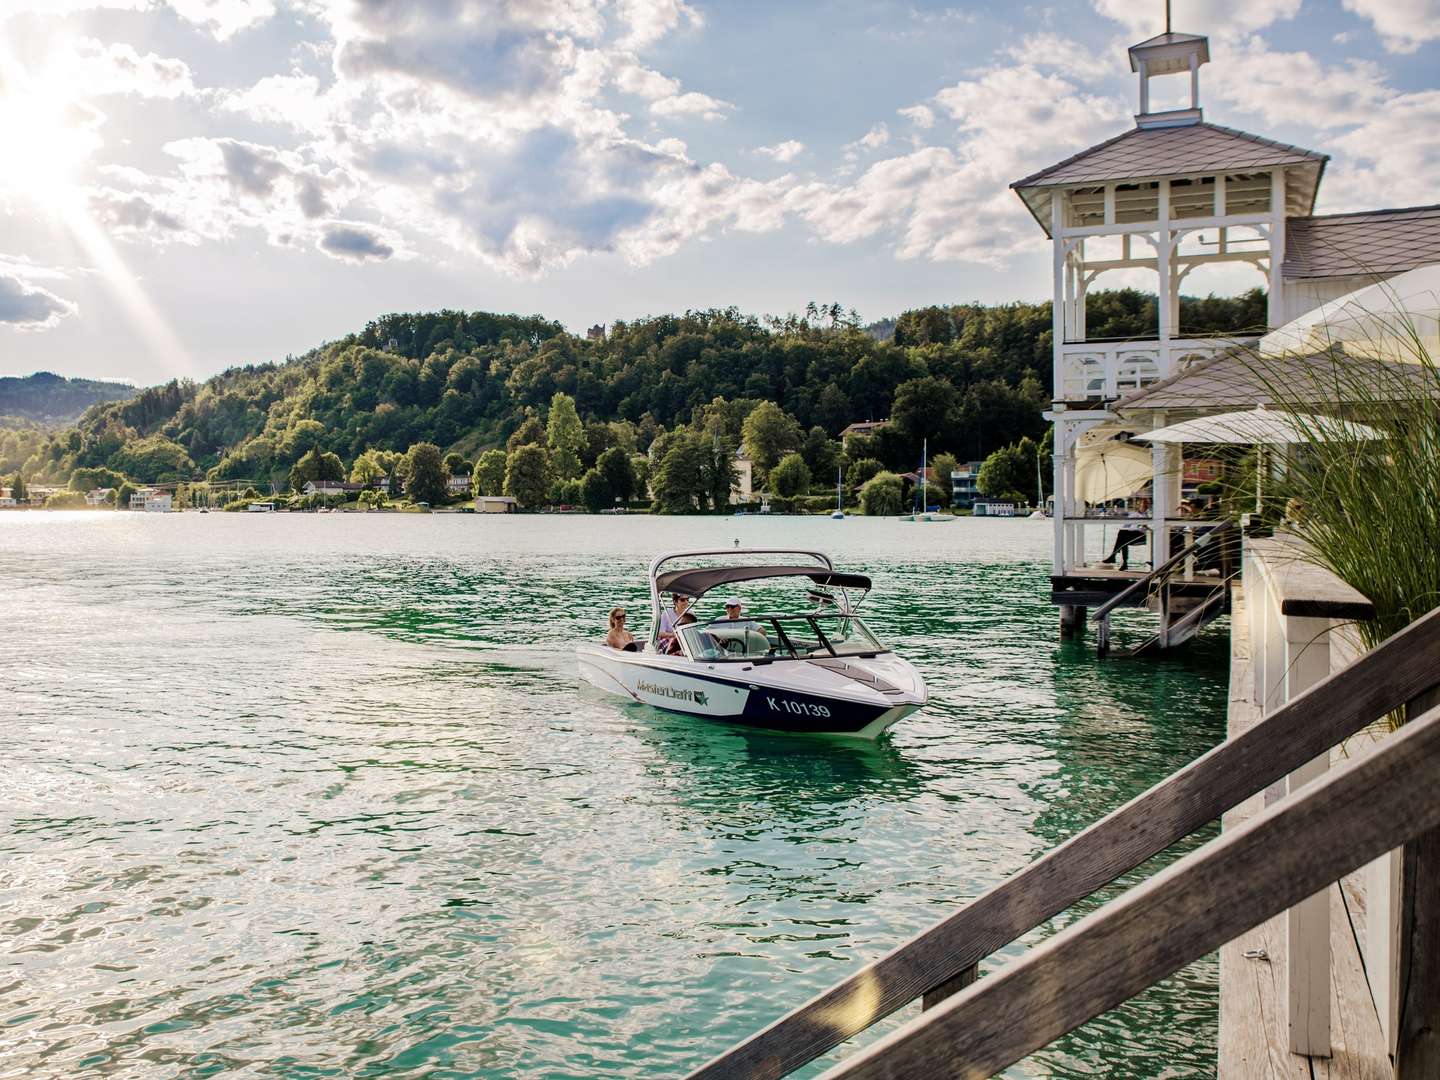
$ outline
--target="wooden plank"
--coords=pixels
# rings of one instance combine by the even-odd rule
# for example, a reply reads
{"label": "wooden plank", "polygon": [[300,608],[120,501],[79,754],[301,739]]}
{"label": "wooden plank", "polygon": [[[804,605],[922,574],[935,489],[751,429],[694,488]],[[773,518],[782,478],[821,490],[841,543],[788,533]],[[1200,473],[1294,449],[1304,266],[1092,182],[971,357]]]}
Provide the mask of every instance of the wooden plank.
{"label": "wooden plank", "polygon": [[1288,1052],[1283,1043],[1285,1008],[1279,968],[1284,950],[1283,916],[1275,916],[1233,939],[1220,948],[1220,1015],[1217,1054],[1217,1080],[1311,1080],[1311,1070],[1306,1058]]}
{"label": "wooden plank", "polygon": [[[1399,980],[1400,993],[1395,1058],[1396,1080],[1433,1080],[1440,1075],[1440,828],[1433,828],[1410,839],[1404,846],[1401,870]],[[1407,715],[1414,717],[1421,709],[1440,710],[1440,687],[1417,696],[1407,709]],[[1408,720],[1401,732],[1426,720]],[[1437,801],[1433,790],[1427,794],[1432,801]]]}
{"label": "wooden plank", "polygon": [[1359,942],[1348,916],[1348,904],[1340,885],[1330,888],[1332,970],[1331,975],[1332,1051],[1330,1057],[1312,1062],[1316,1080],[1393,1080],[1393,1073],[1373,1001],[1370,996],[1360,957]]}
{"label": "wooden plank", "polygon": [[690,1074],[693,1078],[778,1078],[825,1053],[1009,943],[1182,838],[1440,679],[1440,613],[1440,609],[1411,624],[1346,669],[1302,694],[1241,735],[1217,747],[941,921]]}
{"label": "wooden plank", "polygon": [[1439,707],[1399,731],[1379,747],[1155,875],[1114,902],[1031,950],[1026,956],[895,1031],[824,1074],[824,1080],[923,1080],[928,1077],[989,1077],[1136,994],[1381,853],[1425,831],[1440,828],[1440,798],[1435,797],[1434,778],[1440,775],[1440,711]]}

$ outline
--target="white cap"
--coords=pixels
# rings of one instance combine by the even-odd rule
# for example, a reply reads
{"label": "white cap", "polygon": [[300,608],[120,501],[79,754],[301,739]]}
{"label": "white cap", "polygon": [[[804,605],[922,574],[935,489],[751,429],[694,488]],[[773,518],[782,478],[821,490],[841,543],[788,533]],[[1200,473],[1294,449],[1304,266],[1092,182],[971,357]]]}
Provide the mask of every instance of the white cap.
{"label": "white cap", "polygon": [[728,596],[724,602],[724,607],[742,607],[743,605],[741,599],[735,596]]}

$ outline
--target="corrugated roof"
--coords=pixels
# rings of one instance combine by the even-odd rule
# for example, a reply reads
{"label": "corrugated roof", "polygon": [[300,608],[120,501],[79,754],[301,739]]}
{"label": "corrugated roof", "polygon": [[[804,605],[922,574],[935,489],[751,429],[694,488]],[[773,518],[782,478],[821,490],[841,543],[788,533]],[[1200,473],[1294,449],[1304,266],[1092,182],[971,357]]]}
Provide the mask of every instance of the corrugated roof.
{"label": "corrugated roof", "polygon": [[1285,279],[1297,279],[1360,275],[1392,275],[1440,262],[1440,205],[1287,219],[1285,257],[1282,270]]}
{"label": "corrugated roof", "polygon": [[1281,165],[1322,164],[1329,159],[1326,155],[1221,126],[1202,122],[1189,125],[1165,128],[1136,128],[1090,148],[1010,185],[1017,190],[1213,172],[1243,172]]}

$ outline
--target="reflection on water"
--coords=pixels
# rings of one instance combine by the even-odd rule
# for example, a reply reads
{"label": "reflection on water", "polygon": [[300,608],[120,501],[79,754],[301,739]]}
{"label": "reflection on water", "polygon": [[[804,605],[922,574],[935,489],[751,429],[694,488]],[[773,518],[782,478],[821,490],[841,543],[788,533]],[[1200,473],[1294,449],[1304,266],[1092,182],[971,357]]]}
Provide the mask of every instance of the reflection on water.
{"label": "reflection on water", "polygon": [[[1223,733],[1225,654],[1218,635],[1177,660],[1096,664],[1083,643],[1058,643],[1045,594],[1049,533],[1042,523],[963,521],[934,530],[886,521],[172,515],[11,514],[0,518],[0,695],[8,771],[0,796],[0,1075],[151,1075],[648,1077],[681,1073],[905,938],[1208,748]],[[603,633],[604,613],[617,601],[645,620],[644,566],[657,550],[730,545],[818,546],[876,579],[866,621],[927,676],[934,702],[877,744],[765,734],[676,716],[577,686],[571,645]],[[1013,1075],[1179,1077],[1213,1073],[1215,969],[1207,960],[1017,1067]]]}

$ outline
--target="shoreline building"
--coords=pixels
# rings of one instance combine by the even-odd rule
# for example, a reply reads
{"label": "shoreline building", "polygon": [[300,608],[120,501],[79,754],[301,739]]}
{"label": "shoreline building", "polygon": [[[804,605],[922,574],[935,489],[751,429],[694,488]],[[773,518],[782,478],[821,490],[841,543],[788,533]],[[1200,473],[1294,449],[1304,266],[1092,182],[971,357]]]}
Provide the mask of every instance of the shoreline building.
{"label": "shoreline building", "polygon": [[[1268,290],[1267,328],[1274,329],[1323,304],[1381,280],[1440,260],[1440,206],[1316,216],[1313,212],[1328,155],[1207,122],[1200,104],[1200,68],[1210,60],[1207,37],[1168,31],[1129,48],[1130,67],[1139,79],[1139,111],[1132,129],[1011,184],[1053,243],[1053,405],[1045,415],[1054,425],[1054,546],[1051,599],[1060,607],[1062,635],[1083,624],[1085,610],[1132,585],[1139,572],[1124,576],[1102,565],[1108,522],[1091,508],[1108,489],[1083,483],[1097,454],[1114,451],[1116,440],[1235,404],[1171,392],[1168,409],[1151,400],[1143,413],[1121,413],[1161,382],[1173,392],[1178,381],[1259,342],[1259,335],[1191,336],[1179,326],[1180,291],[1188,274],[1220,263],[1252,267]],[[1154,333],[1138,340],[1095,340],[1086,335],[1086,294],[1107,271],[1155,272],[1158,316]],[[1152,486],[1148,527],[1149,564],[1158,568],[1170,558],[1187,522],[1180,518],[1182,455],[1176,444],[1125,444],[1131,456],[1150,455],[1150,468],[1137,487]],[[1152,110],[1151,80],[1160,76],[1188,80],[1189,107]]]}

